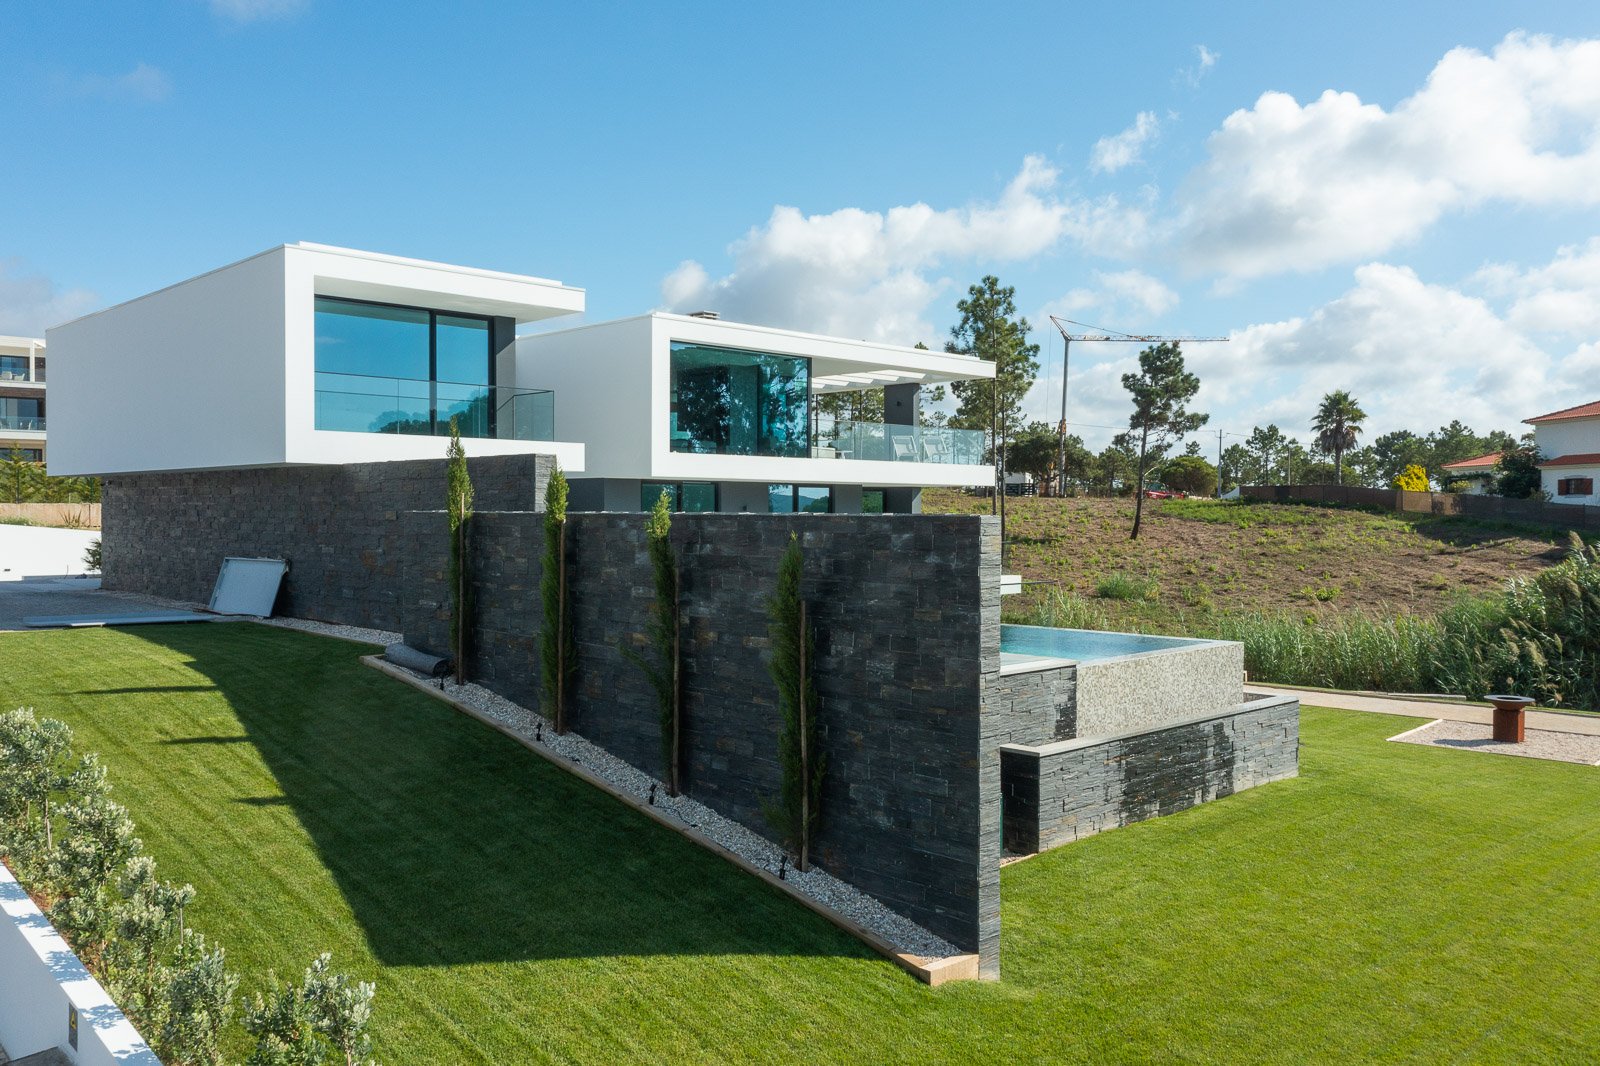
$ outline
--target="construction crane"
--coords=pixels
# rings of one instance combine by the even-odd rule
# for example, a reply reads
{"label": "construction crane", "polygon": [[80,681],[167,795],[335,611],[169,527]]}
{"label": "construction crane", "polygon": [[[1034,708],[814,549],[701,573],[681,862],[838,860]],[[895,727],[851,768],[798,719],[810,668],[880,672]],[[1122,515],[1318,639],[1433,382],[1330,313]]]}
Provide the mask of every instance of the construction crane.
{"label": "construction crane", "polygon": [[[1185,342],[1197,343],[1228,342],[1228,337],[1137,335],[1102,328],[1052,315],[1050,319],[1064,339],[1061,414],[1058,430],[1058,494],[1065,497],[1067,489],[1066,456],[1069,348],[1072,342],[1142,343]],[[1067,326],[1074,326],[1095,332],[1073,334]]]}

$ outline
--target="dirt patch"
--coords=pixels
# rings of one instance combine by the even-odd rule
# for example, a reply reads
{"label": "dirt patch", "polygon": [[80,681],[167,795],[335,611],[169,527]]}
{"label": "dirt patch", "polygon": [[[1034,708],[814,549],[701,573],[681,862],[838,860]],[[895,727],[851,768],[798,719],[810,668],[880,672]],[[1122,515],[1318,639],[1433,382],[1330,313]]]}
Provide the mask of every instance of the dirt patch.
{"label": "dirt patch", "polygon": [[[1091,598],[1116,621],[1149,625],[1214,611],[1281,612],[1321,616],[1350,611],[1430,614],[1461,593],[1480,594],[1498,590],[1512,577],[1529,575],[1560,561],[1565,552],[1565,534],[1493,526],[1471,519],[1379,514],[1291,505],[1148,501],[1139,541],[1130,540],[1133,500],[1080,498],[1020,498],[1008,500],[1007,571]],[[926,490],[924,511],[950,513],[989,513],[990,501],[952,490]],[[1137,602],[1096,595],[1107,579],[1118,572],[1154,581],[1153,596]],[[1006,603],[1010,615],[1041,593],[1036,589]]]}

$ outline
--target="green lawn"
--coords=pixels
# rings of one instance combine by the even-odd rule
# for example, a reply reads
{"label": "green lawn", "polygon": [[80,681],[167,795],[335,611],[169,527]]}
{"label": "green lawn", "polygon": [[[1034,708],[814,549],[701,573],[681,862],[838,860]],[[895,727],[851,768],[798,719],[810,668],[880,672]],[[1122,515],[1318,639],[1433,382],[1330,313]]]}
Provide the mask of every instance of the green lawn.
{"label": "green lawn", "polygon": [[378,983],[377,1050],[384,1063],[808,1061],[842,1063],[1020,1061],[1588,1061],[1600,1045],[1600,817],[1600,770],[1384,743],[1414,721],[1314,709],[1304,715],[1303,776],[1168,818],[1103,835],[1005,869],[1004,981],[927,990],[792,902],[560,772],[498,734],[357,663],[355,646],[265,627],[237,624],[0,634],[0,699],[69,721],[82,747],[100,750],[165,875],[197,885],[192,923],[225,944],[250,989],[271,969],[295,976],[318,950]]}

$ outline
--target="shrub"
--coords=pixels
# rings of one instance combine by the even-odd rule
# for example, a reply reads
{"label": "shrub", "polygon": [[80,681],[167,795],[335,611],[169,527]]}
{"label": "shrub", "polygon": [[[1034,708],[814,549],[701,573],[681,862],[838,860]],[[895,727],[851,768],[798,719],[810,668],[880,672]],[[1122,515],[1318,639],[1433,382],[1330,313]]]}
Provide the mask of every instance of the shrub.
{"label": "shrub", "polygon": [[1410,464],[1394,479],[1393,488],[1406,491],[1429,491],[1429,480],[1425,470],[1422,466],[1415,464]]}
{"label": "shrub", "polygon": [[663,489],[646,520],[648,550],[653,572],[655,597],[647,630],[655,652],[654,658],[649,660],[627,651],[630,658],[640,666],[657,697],[660,723],[662,773],[670,795],[678,795],[680,790],[679,771],[681,723],[681,694],[679,676],[679,595],[677,561],[670,541],[671,519],[669,493]]}
{"label": "shrub", "polygon": [[1102,598],[1129,601],[1155,601],[1159,594],[1159,583],[1152,578],[1131,575],[1118,571],[1111,574],[1099,581],[1096,586],[1096,595]]}
{"label": "shrub", "polygon": [[95,538],[88,546],[83,557],[83,561],[88,571],[93,572],[100,572],[102,568],[102,538]]}
{"label": "shrub", "polygon": [[352,982],[347,976],[331,972],[331,955],[323,953],[308,967],[300,984],[275,989],[269,998],[258,994],[244,1010],[243,1027],[258,1039],[247,1066],[317,1066],[330,1060],[342,1060],[349,1066],[370,1066],[372,1061],[369,1028],[375,991],[374,984]]}
{"label": "shrub", "polygon": [[182,936],[167,993],[167,1019],[160,1032],[160,1050],[162,1061],[172,1066],[219,1066],[222,1062],[221,1037],[231,1017],[239,978],[227,971],[225,950],[219,946],[208,950],[203,935],[190,930]]}

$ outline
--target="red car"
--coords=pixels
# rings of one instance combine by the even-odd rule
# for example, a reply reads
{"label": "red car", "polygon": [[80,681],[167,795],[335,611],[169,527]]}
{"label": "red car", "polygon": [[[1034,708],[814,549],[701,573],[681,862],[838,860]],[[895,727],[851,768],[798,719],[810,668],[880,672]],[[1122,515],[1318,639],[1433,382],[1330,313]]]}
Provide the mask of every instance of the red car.
{"label": "red car", "polygon": [[1148,499],[1160,499],[1187,498],[1186,492],[1168,490],[1159,488],[1149,488],[1145,490],[1145,497]]}

